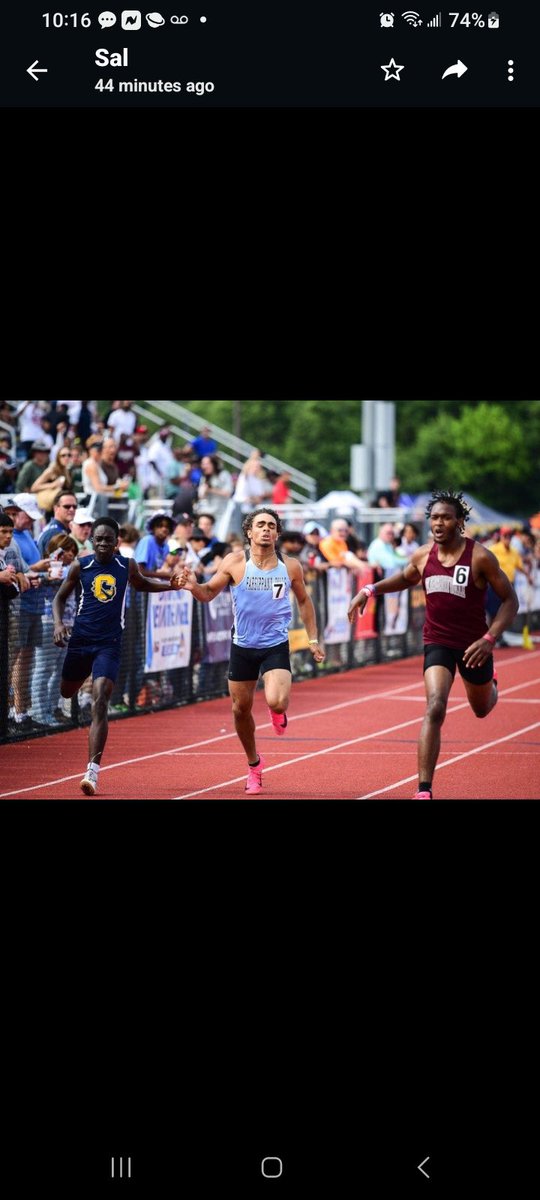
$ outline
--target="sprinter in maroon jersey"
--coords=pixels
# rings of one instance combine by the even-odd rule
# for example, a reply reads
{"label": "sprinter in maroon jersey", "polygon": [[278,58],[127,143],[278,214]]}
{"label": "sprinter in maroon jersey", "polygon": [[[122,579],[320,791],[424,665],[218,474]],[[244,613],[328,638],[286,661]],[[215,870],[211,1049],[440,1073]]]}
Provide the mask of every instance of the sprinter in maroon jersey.
{"label": "sprinter in maroon jersey", "polygon": [[[404,570],[373,585],[365,585],[352,600],[348,612],[349,620],[353,623],[358,610],[361,615],[369,596],[404,590],[421,582],[426,594],[426,618],[424,626],[424,673],[427,707],[419,738],[418,751],[419,784],[414,799],[431,799],[433,776],[440,750],[441,728],[445,718],[448,699],[457,666],[462,677],[471,708],[477,717],[486,717],[497,703],[497,681],[493,663],[492,647],[517,614],[518,600],[515,591],[492,553],[484,545],[464,536],[464,527],[471,511],[462,494],[449,491],[434,491],[426,511],[434,541],[416,549]],[[489,631],[485,620],[485,590],[489,582],[502,603]]]}

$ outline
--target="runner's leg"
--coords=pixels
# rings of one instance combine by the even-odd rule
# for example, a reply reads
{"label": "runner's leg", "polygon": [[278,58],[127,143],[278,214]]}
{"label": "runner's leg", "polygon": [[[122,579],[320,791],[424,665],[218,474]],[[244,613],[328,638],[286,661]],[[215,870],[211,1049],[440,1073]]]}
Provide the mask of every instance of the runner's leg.
{"label": "runner's leg", "polygon": [[427,708],[420,733],[418,745],[418,771],[419,781],[431,783],[440,751],[441,733],[441,728],[445,718],[448,698],[453,681],[452,673],[448,668],[442,665],[435,665],[427,668],[424,674],[424,680],[427,703]]}
{"label": "runner's leg", "polygon": [[491,680],[484,684],[475,684],[463,679],[464,684],[471,709],[477,717],[482,718],[488,715],[497,702],[498,696],[498,689],[496,684]]}
{"label": "runner's leg", "polygon": [[229,680],[228,683],[231,699],[236,732],[246,753],[248,764],[256,762],[257,754],[255,740],[255,725],[252,713],[253,699],[257,680],[237,681]]}
{"label": "runner's leg", "polygon": [[108,706],[114,685],[114,681],[103,676],[101,676],[93,681],[92,699],[92,719],[89,731],[89,763],[95,763],[100,764],[101,756],[105,747],[108,734]]}
{"label": "runner's leg", "polygon": [[269,708],[278,715],[286,712],[288,707],[290,696],[292,681],[292,674],[288,670],[280,669],[272,669],[264,673],[263,678],[266,702]]}

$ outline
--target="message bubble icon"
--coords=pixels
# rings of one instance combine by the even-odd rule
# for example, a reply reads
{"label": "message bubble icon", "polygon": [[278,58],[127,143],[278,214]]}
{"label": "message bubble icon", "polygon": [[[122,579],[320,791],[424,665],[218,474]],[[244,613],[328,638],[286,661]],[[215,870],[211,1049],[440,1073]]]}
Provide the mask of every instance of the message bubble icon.
{"label": "message bubble icon", "polygon": [[98,22],[102,28],[107,28],[113,26],[116,22],[116,15],[109,11],[104,11],[98,15]]}

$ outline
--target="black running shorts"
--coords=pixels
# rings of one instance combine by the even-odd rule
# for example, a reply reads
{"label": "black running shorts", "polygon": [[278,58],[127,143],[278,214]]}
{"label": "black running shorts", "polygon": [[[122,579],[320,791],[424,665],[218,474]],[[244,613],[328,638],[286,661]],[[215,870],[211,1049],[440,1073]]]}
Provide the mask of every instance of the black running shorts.
{"label": "black running shorts", "polygon": [[424,647],[424,672],[430,666],[442,665],[448,668],[454,679],[457,666],[463,679],[474,684],[485,684],[493,679],[493,657],[492,653],[481,667],[472,668],[464,665],[463,660],[464,650],[457,649],[434,644],[429,644]]}
{"label": "black running shorts", "polygon": [[232,645],[229,665],[228,678],[233,681],[251,681],[256,680],[267,671],[275,669],[282,669],[291,672],[289,652],[289,640],[277,645],[260,649],[240,647],[234,643]]}

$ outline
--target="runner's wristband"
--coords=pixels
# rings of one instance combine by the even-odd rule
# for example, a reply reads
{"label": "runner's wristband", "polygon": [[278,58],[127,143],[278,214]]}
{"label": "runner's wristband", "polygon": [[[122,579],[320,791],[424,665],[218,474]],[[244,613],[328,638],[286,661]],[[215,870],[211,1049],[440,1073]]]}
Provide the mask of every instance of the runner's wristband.
{"label": "runner's wristband", "polygon": [[371,584],[363,585],[362,591],[366,593],[370,597],[375,594],[375,585]]}
{"label": "runner's wristband", "polygon": [[488,632],[484,635],[483,636],[483,640],[487,640],[491,645],[495,645],[496,643],[496,639]]}
{"label": "runner's wristband", "polygon": [[318,644],[318,639],[316,638],[314,639],[309,639],[309,644]]}

